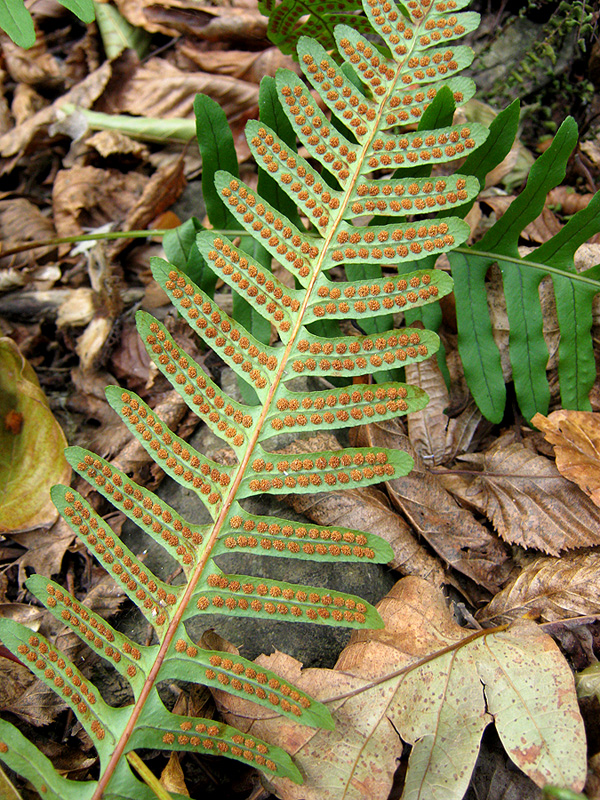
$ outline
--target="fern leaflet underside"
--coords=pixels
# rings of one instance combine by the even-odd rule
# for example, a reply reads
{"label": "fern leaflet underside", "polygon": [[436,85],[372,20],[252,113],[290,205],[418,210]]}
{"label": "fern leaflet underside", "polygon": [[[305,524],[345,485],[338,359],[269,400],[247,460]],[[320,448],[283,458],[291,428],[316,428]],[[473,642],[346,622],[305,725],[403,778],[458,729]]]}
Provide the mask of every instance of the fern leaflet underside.
{"label": "fern leaflet underside", "polygon": [[[196,451],[169,429],[137,395],[114,386],[107,390],[108,401],[166,474],[198,494],[213,521],[207,525],[191,525],[163,501],[97,455],[75,447],[66,452],[73,469],[180,563],[186,580],[176,587],[160,580],[131,552],[84,498],[68,487],[54,487],[53,499],[70,528],[122,586],[154,631],[154,645],[141,645],[120,633],[54,582],[33,575],[27,586],[44,604],[129,682],[135,702],[122,708],[110,707],[76,666],[43,637],[10,620],[0,620],[1,640],[68,704],[95,745],[99,761],[99,780],[67,781],[9,722],[0,721],[0,757],[48,798],[152,798],[152,792],[134,776],[124,755],[137,747],[222,754],[299,782],[302,776],[286,752],[217,721],[173,714],[163,705],[156,687],[162,680],[192,680],[252,700],[307,725],[329,727],[334,723],[327,708],[275,675],[238,656],[202,649],[188,637],[183,622],[209,612],[370,629],[382,625],[376,610],[359,598],[340,592],[222,572],[214,558],[231,550],[325,561],[390,561],[392,548],[376,536],[340,527],[311,526],[248,513],[243,499],[266,493],[316,492],[369,485],[410,472],[412,461],[404,452],[365,447],[287,456],[273,452],[272,438],[281,431],[301,432],[331,430],[371,421],[380,421],[422,408],[428,399],[420,389],[399,383],[352,383],[356,378],[427,359],[438,349],[437,334],[414,328],[388,330],[374,335],[318,336],[315,326],[331,320],[367,319],[431,303],[452,290],[450,276],[430,268],[404,274],[405,265],[446,252],[466,241],[470,228],[451,211],[475,199],[480,185],[474,176],[428,177],[432,166],[460,159],[484,141],[488,131],[478,124],[409,130],[445,86],[459,103],[473,95],[474,83],[454,75],[471,62],[472,51],[452,42],[477,26],[478,14],[458,12],[467,0],[409,2],[406,7],[364,0],[366,18],[382,41],[378,48],[352,28],[338,24],[335,33],[343,68],[315,40],[301,38],[297,52],[306,78],[331,112],[332,120],[318,108],[306,83],[292,72],[280,71],[276,87],[287,118],[310,158],[301,157],[264,124],[249,122],[246,136],[257,163],[273,177],[310,225],[294,224],[238,178],[220,170],[215,176],[216,189],[237,223],[295,277],[297,289],[290,289],[225,236],[202,230],[196,246],[214,272],[270,323],[279,336],[275,345],[263,345],[171,264],[155,258],[153,274],[192,329],[257,393],[259,404],[251,407],[228,396],[175,342],[163,325],[145,313],[138,313],[139,331],[154,362],[195,413],[232,449],[237,463],[225,466]],[[300,375],[342,378],[350,385],[316,391],[293,391],[286,383]],[[383,277],[359,281],[330,280],[329,270],[355,265],[378,266]],[[386,224],[365,224],[365,217],[376,213]]]}

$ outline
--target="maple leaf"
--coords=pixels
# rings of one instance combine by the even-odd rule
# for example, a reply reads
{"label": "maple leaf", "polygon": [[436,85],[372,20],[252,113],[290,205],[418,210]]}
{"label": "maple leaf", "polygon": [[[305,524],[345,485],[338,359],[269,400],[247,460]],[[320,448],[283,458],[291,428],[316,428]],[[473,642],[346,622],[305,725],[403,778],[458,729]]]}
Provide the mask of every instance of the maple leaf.
{"label": "maple leaf", "polygon": [[329,706],[336,723],[336,730],[318,731],[304,728],[245,701],[218,691],[218,700],[229,719],[248,732],[279,744],[292,753],[305,781],[301,788],[285,778],[272,780],[277,795],[284,800],[387,800],[404,741],[413,745],[402,800],[460,800],[466,792],[477,757],[484,728],[493,721],[510,759],[540,787],[550,783],[580,791],[586,780],[586,742],[571,670],[552,639],[531,622],[522,619],[508,628],[468,632],[454,621],[442,593],[419,577],[402,578],[378,607],[386,628],[355,634],[333,669],[302,669],[299,662],[279,652],[257,661],[291,680]]}

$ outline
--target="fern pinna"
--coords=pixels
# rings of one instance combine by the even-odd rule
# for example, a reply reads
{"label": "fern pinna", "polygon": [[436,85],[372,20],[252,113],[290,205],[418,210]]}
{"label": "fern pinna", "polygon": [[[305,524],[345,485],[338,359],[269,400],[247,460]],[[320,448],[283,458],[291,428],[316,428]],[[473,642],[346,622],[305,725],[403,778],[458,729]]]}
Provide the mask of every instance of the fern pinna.
{"label": "fern pinna", "polygon": [[[134,776],[124,755],[138,747],[223,754],[299,782],[303,778],[286,752],[216,721],[173,714],[162,703],[156,685],[165,679],[193,681],[253,700],[309,726],[333,726],[329,710],[277,676],[240,657],[201,648],[190,639],[183,623],[208,611],[366,629],[382,625],[375,609],[349,594],[222,572],[214,559],[232,550],[306,559],[388,562],[392,549],[380,538],[349,529],[308,525],[252,515],[244,509],[244,499],[261,493],[320,492],[335,488],[365,486],[407,473],[413,464],[407,453],[367,447],[285,456],[271,451],[269,441],[279,432],[322,431],[391,418],[423,407],[428,399],[422,390],[399,383],[355,383],[356,378],[426,359],[436,351],[439,340],[434,332],[411,328],[367,335],[319,336],[315,325],[334,320],[367,319],[417,307],[450,292],[452,280],[442,271],[431,269],[403,273],[412,262],[446,252],[467,239],[469,227],[450,211],[476,197],[478,180],[460,176],[430,178],[431,167],[461,158],[484,140],[487,130],[479,125],[426,126],[442,85],[463,101],[474,92],[472,81],[452,76],[472,60],[471,50],[451,43],[477,26],[478,14],[456,12],[467,0],[412,0],[405,5],[364,0],[365,15],[382,41],[378,47],[348,26],[335,27],[342,68],[314,39],[300,39],[298,56],[306,77],[331,112],[331,119],[319,108],[305,82],[292,72],[281,70],[276,79],[280,102],[309,158],[302,157],[261,122],[248,122],[247,139],[258,164],[273,177],[311,225],[295,225],[239,179],[218,171],[214,182],[229,211],[246,231],[294,276],[297,288],[291,290],[222,234],[201,231],[196,246],[214,272],[275,327],[279,342],[263,345],[171,264],[156,258],[153,274],[194,331],[257,392],[259,405],[245,405],[231,398],[175,343],[163,325],[145,313],[138,313],[139,330],[155,363],[199,417],[231,447],[238,461],[232,466],[213,462],[170,431],[138,396],[113,386],[107,392],[110,404],[166,473],[197,492],[213,520],[210,525],[191,525],[169,506],[100,457],[76,447],[67,451],[72,468],[170,553],[182,566],[186,582],[175,586],[162,582],[124,545],[83,497],[67,487],[54,487],[53,499],[75,534],[118,581],[155,631],[155,643],[143,646],[120,633],[58,585],[37,575],[27,581],[30,591],[130,683],[135,702],[122,708],[110,707],[80,670],[43,637],[10,620],[1,620],[1,640],[68,704],[97,748],[99,779],[82,782],[67,781],[9,722],[0,722],[0,756],[11,768],[25,775],[45,798],[151,798],[153,793]],[[286,383],[299,376],[335,376],[347,385],[310,392],[293,391]],[[328,270],[357,266],[381,275],[369,280],[330,280]],[[382,215],[384,224],[365,224],[365,215]],[[438,219],[414,219],[437,210],[443,212]]]}

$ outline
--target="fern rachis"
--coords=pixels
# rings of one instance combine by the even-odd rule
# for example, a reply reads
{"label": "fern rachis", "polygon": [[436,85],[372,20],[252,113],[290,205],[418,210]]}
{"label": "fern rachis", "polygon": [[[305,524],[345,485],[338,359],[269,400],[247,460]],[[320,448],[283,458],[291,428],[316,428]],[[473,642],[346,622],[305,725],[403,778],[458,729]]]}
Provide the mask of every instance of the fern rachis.
{"label": "fern rachis", "polygon": [[[50,798],[152,797],[132,774],[123,754],[138,747],[222,753],[299,782],[302,777],[285,752],[212,720],[174,715],[164,707],[155,688],[160,680],[192,680],[248,698],[312,726],[333,725],[328,709],[274,675],[244,659],[198,647],[185,633],[184,621],[209,611],[370,629],[381,624],[376,611],[355,596],[242,575],[224,575],[213,558],[236,549],[315,560],[389,561],[392,549],[378,537],[343,528],[305,525],[247,513],[242,500],[261,493],[316,492],[340,486],[360,487],[409,472],[413,462],[405,453],[366,446],[286,457],[269,450],[269,441],[280,431],[319,431],[390,418],[425,406],[423,391],[400,383],[360,384],[314,392],[291,391],[285,383],[299,375],[334,376],[347,380],[426,359],[437,349],[437,335],[416,328],[353,336],[318,336],[313,326],[345,318],[367,319],[431,302],[452,290],[449,276],[432,268],[401,275],[402,266],[448,251],[468,238],[468,225],[445,212],[473,200],[478,190],[477,179],[458,175],[430,179],[429,166],[456,160],[480,145],[488,132],[480,125],[404,129],[408,122],[434,119],[438,90],[449,85],[457,101],[473,94],[472,81],[448,76],[470,63],[470,50],[448,44],[477,25],[477,14],[456,14],[466,0],[408,2],[407,10],[369,0],[364,5],[367,17],[385,44],[381,51],[348,26],[335,29],[340,52],[354,80],[314,40],[302,39],[298,51],[305,76],[337,119],[335,125],[318,109],[306,84],[290,71],[279,72],[277,87],[284,111],[311,160],[301,157],[266,125],[250,122],[246,133],[254,156],[315,227],[310,230],[294,224],[259,194],[228,173],[216,172],[215,184],[229,212],[257,243],[292,273],[299,287],[292,291],[227,237],[206,230],[198,235],[197,248],[213,271],[277,330],[279,346],[263,345],[175,267],[157,258],[153,274],[192,329],[256,391],[258,407],[234,401],[174,341],[163,324],[140,312],[137,324],[153,360],[200,418],[234,450],[235,466],[217,464],[168,430],[140,398],[115,386],[106,391],[110,404],[165,472],[185,486],[195,489],[212,518],[212,525],[192,526],[161,500],[96,455],[74,447],[67,454],[74,469],[180,562],[187,580],[180,586],[165,585],[120,541],[83,497],[67,487],[54,487],[53,500],[74,532],[114,576],[154,629],[157,644],[142,646],[115,630],[53,582],[35,576],[27,583],[31,591],[130,682],[135,703],[117,710],[106,704],[76,667],[44,638],[9,620],[0,621],[1,638],[47,685],[60,692],[94,743],[100,762],[100,779],[82,784],[65,780],[10,724],[0,721],[0,756]],[[332,282],[325,273],[335,266],[396,270],[367,280]],[[443,218],[395,223],[396,218],[428,213],[443,208]],[[367,212],[393,221],[362,226],[353,222]]]}

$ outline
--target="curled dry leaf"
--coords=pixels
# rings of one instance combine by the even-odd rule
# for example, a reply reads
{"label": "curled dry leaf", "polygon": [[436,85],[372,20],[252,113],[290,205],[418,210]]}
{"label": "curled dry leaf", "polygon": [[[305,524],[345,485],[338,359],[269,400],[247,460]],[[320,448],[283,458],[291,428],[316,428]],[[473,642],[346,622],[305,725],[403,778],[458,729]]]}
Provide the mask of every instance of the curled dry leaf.
{"label": "curled dry leaf", "polygon": [[197,93],[207,94],[220,104],[229,120],[258,106],[258,85],[224,75],[218,75],[202,72],[183,72],[163,59],[152,58],[142,64],[132,64],[124,57],[118,61],[122,66],[118,79],[112,82],[109,90],[103,99],[103,110],[109,113],[127,114],[164,119],[175,118],[193,118],[193,101]]}
{"label": "curled dry leaf", "polygon": [[53,415],[33,370],[21,354],[16,344],[10,338],[1,338],[0,343],[0,532],[16,532],[29,530],[36,527],[49,527],[57,519],[57,512],[50,498],[50,486],[60,482],[69,483],[71,470],[62,452],[67,444],[64,434]]}
{"label": "curled dry leaf", "polygon": [[551,555],[558,555],[562,550],[600,545],[600,512],[593,502],[562,476],[552,461],[527,449],[522,443],[510,441],[512,434],[499,438],[482,457],[482,472],[464,490],[464,499],[490,519],[499,535],[509,543],[540,550]]}
{"label": "curled dry leaf", "polygon": [[547,418],[538,413],[532,418],[532,423],[543,432],[547,441],[554,445],[557,468],[564,477],[578,485],[591,499],[596,505],[600,507],[600,414],[591,412],[559,410],[550,414]]}
{"label": "curled dry leaf", "polygon": [[[38,240],[51,239],[56,235],[52,221],[42,214],[38,207],[25,198],[11,198],[0,201],[0,240],[2,244],[0,251],[0,264],[4,267],[21,267],[31,265],[38,265],[43,262],[48,254],[57,249],[52,247],[39,248],[34,251],[28,251],[1,258],[2,250],[7,250],[16,245]],[[36,276],[34,271],[33,276],[23,276],[23,283],[35,280]]]}
{"label": "curled dry leaf", "polygon": [[426,408],[408,415],[408,431],[410,442],[419,455],[428,466],[447,463],[467,450],[472,440],[478,425],[482,418],[482,414],[473,402],[456,418],[452,419],[445,413],[450,401],[450,396],[440,369],[436,359],[429,359],[420,363],[407,365],[405,369],[406,380],[409,384],[418,386],[428,393],[429,401]]}
{"label": "curled dry leaf", "polygon": [[354,634],[333,670],[315,669],[301,670],[300,663],[280,653],[260,657],[258,664],[269,667],[328,705],[336,721],[336,730],[313,730],[291,723],[248,701],[218,692],[217,697],[229,720],[247,732],[277,743],[293,754],[306,782],[300,787],[283,778],[273,780],[278,797],[288,800],[387,800],[403,741],[413,745],[404,787],[404,800],[460,800],[466,791],[476,761],[483,729],[493,720],[510,759],[539,786],[552,782],[579,792],[586,780],[586,745],[583,724],[578,708],[572,671],[552,639],[531,622],[520,621],[507,630],[469,632],[455,624],[441,592],[422,579],[409,577],[401,579],[378,606],[386,628]]}
{"label": "curled dry leaf", "polygon": [[275,46],[262,51],[254,52],[235,50],[222,51],[201,49],[191,41],[186,39],[179,44],[178,52],[188,58],[203,72],[219,74],[259,84],[264,76],[275,76],[277,69],[284,68],[299,72],[299,67],[290,56],[284,54]]}
{"label": "curled dry leaf", "polygon": [[509,556],[504,546],[482,525],[474,517],[469,509],[461,508],[450,494],[445,490],[437,477],[429,472],[403,432],[397,420],[374,424],[357,429],[356,444],[360,445],[392,447],[409,453],[415,459],[415,466],[409,475],[387,483],[392,501],[408,519],[411,525],[428,543],[445,562],[492,592],[497,592],[508,576],[510,567]]}
{"label": "curled dry leaf", "polygon": [[567,618],[600,614],[600,552],[595,552],[564,554],[561,558],[542,557],[527,565],[514,581],[497,594],[490,603],[478,612],[477,617],[483,624],[500,624],[523,616],[534,617],[546,622]]}

